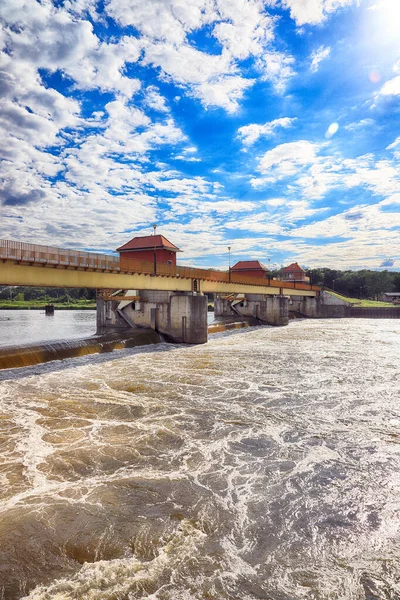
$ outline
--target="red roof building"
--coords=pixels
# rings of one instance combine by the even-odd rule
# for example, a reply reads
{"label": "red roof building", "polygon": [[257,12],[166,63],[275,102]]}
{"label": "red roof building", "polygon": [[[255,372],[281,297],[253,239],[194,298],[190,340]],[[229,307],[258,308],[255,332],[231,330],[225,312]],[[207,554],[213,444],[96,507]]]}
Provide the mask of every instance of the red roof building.
{"label": "red roof building", "polygon": [[151,236],[136,237],[131,240],[117,249],[121,258],[131,258],[148,262],[153,262],[155,255],[157,263],[163,264],[176,265],[176,253],[182,251],[166,238],[162,235],[149,235]]}
{"label": "red roof building", "polygon": [[305,282],[305,283],[309,282],[309,277],[307,277],[304,269],[297,263],[293,263],[282,270],[282,280],[285,281]]}
{"label": "red roof building", "polygon": [[258,260],[254,260],[250,261],[240,261],[235,264],[231,269],[231,273],[236,273],[247,277],[260,278],[266,279],[268,275],[268,268]]}

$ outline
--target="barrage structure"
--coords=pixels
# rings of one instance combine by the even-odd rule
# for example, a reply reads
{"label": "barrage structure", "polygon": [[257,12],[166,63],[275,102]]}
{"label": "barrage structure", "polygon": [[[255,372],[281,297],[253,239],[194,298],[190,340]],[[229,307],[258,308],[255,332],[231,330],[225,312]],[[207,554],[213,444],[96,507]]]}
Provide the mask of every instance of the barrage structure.
{"label": "barrage structure", "polygon": [[262,324],[287,325],[290,297],[303,302],[316,301],[320,293],[320,288],[303,282],[270,280],[250,276],[240,271],[229,270],[228,272],[179,266],[172,261],[158,262],[156,253],[153,261],[136,258],[130,253],[121,252],[120,256],[79,251],[6,240],[0,240],[0,285],[23,286],[95,288],[97,292],[97,325],[99,333],[133,327],[147,327],[157,330],[173,341],[191,343],[203,343],[207,341],[207,293],[215,294],[215,315],[220,316],[252,317]]}

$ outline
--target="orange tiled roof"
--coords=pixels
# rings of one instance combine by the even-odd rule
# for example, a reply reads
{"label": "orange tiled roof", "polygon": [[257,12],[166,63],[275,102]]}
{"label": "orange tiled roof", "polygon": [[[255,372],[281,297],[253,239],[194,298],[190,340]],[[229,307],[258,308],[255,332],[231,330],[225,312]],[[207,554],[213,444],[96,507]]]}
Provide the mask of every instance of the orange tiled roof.
{"label": "orange tiled roof", "polygon": [[292,263],[292,264],[282,270],[282,272],[296,272],[294,271],[301,272],[305,272],[305,270],[297,263]]}
{"label": "orange tiled roof", "polygon": [[122,251],[133,250],[140,250],[161,249],[165,249],[176,252],[181,252],[181,250],[173,244],[166,238],[162,235],[149,235],[151,236],[135,237],[128,242],[117,249],[118,252]]}
{"label": "orange tiled roof", "polygon": [[233,271],[250,270],[259,270],[268,271],[268,269],[264,264],[257,260],[252,260],[254,261],[240,261],[235,264],[232,268],[231,270]]}

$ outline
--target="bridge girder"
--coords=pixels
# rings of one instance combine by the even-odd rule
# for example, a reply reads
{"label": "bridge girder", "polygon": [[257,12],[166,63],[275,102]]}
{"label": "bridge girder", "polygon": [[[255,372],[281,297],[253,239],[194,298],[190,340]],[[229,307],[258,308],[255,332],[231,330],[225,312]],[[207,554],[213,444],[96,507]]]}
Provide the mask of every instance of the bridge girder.
{"label": "bridge girder", "polygon": [[116,290],[120,289],[166,291],[189,292],[194,291],[194,281],[197,281],[196,291],[204,293],[246,293],[250,294],[303,296],[314,297],[319,293],[313,290],[302,290],[282,287],[281,288],[232,282],[220,282],[203,279],[195,280],[189,278],[169,276],[142,274],[132,274],[116,272],[104,272],[97,270],[84,269],[56,266],[35,266],[8,260],[0,261],[0,285],[42,287],[73,288],[112,289]]}

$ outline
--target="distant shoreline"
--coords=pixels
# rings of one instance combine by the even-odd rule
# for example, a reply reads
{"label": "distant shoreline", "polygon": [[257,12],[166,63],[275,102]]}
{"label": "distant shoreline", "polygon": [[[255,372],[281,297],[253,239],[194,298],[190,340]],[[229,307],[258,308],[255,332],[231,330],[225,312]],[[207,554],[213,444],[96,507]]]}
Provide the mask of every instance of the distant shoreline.
{"label": "distant shoreline", "polygon": [[[30,305],[27,302],[26,305],[17,305],[13,306],[8,304],[4,306],[0,304],[0,311],[3,310],[45,310],[46,303],[40,306],[34,305]],[[76,304],[64,305],[60,305],[54,304],[54,309],[56,313],[59,310],[96,310],[96,304],[90,305],[80,305]],[[52,304],[51,302],[46,304]]]}

